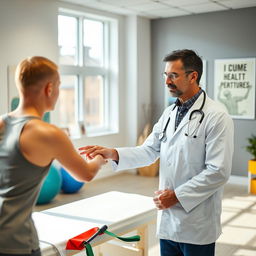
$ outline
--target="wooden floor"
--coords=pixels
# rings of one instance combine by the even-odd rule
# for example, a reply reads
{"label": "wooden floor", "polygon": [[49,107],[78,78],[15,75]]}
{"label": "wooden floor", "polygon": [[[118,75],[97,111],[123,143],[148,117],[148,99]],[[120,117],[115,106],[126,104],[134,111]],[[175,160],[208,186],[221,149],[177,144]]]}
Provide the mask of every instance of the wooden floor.
{"label": "wooden floor", "polygon": [[[256,256],[256,196],[248,195],[247,190],[245,186],[227,184],[225,187],[225,191],[223,197],[223,210],[222,215],[223,233],[217,242],[216,249],[216,256]],[[86,198],[102,193],[110,191],[117,191],[140,194],[148,196],[153,196],[154,191],[158,189],[158,177],[143,177],[130,173],[124,172],[117,175],[103,179],[96,180],[84,185],[84,187],[76,194],[66,195],[68,194],[59,194],[52,203],[36,207],[35,210],[38,211],[57,206],[67,203]],[[159,246],[158,241],[155,237],[154,232],[155,227],[153,227],[149,255],[152,256],[159,256]]]}

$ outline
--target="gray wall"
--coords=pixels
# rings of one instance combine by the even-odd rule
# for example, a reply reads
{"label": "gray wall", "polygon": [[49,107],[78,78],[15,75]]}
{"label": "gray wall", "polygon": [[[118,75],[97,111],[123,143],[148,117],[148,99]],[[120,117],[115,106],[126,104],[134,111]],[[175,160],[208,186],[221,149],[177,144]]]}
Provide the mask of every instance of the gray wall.
{"label": "gray wall", "polygon": [[[213,98],[214,72],[214,59],[231,58],[256,57],[256,35],[255,31],[256,23],[256,8],[248,8],[244,9],[226,11],[164,19],[153,20],[151,28],[152,50],[152,89],[153,123],[159,118],[164,108],[164,84],[160,74],[163,72],[164,64],[162,60],[165,55],[173,50],[187,48],[196,50],[202,58],[207,61],[207,91],[209,96]],[[234,155],[232,175],[247,176],[247,161],[252,157],[245,150],[247,139],[252,133],[256,134],[256,120],[240,120],[234,119],[235,131],[235,151]]]}

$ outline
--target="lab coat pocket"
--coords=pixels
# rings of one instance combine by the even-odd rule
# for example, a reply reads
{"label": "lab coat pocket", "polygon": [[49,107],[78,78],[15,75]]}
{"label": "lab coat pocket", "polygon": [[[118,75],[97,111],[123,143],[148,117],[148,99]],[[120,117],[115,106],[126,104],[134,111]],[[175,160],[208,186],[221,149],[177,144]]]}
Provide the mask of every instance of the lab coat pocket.
{"label": "lab coat pocket", "polygon": [[205,141],[203,136],[197,137],[196,138],[185,136],[184,143],[184,158],[187,163],[192,164],[196,163],[200,164],[204,163],[205,157]]}

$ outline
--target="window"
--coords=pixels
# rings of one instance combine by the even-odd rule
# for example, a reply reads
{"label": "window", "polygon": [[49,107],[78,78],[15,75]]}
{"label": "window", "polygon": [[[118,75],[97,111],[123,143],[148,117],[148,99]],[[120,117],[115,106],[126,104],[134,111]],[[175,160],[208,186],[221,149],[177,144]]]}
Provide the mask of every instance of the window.
{"label": "window", "polygon": [[87,127],[90,126],[102,126],[104,123],[104,89],[103,84],[104,78],[101,76],[87,76],[85,79],[84,86],[85,90],[84,91],[85,106],[84,119]]}
{"label": "window", "polygon": [[72,17],[61,15],[59,15],[58,20],[58,28],[59,32],[58,34],[59,54],[60,58],[59,59],[59,63],[62,65],[76,65],[78,62],[78,20],[76,17]]}
{"label": "window", "polygon": [[78,125],[84,126],[88,135],[101,134],[117,131],[117,108],[113,107],[116,103],[118,97],[116,96],[117,88],[116,80],[117,72],[113,70],[117,65],[117,45],[116,34],[113,38],[113,33],[117,33],[117,21],[102,17],[61,11],[58,17],[58,33],[59,59],[61,79],[60,95],[58,105],[59,114],[58,115],[58,122],[61,127],[72,129]]}

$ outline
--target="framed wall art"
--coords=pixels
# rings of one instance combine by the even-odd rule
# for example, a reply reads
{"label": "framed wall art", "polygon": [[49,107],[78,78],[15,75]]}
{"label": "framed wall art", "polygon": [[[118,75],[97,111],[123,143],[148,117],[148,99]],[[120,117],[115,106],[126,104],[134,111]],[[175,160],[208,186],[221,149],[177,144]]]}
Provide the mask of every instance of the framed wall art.
{"label": "framed wall art", "polygon": [[235,59],[221,59],[215,60],[215,69],[214,92],[214,98],[225,106],[228,112],[233,118],[242,119],[255,119],[255,58],[239,58]]}

